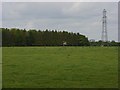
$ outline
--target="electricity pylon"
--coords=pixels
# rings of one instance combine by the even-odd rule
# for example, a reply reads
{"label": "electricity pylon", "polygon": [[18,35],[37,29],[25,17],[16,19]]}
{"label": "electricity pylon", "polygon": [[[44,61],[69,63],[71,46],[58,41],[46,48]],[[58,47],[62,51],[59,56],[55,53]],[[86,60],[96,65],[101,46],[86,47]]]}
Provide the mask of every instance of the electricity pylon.
{"label": "electricity pylon", "polygon": [[107,12],[104,8],[103,12],[102,23],[102,38],[101,36],[102,42],[102,46],[104,46],[104,43],[108,41],[107,30],[107,17],[106,12]]}

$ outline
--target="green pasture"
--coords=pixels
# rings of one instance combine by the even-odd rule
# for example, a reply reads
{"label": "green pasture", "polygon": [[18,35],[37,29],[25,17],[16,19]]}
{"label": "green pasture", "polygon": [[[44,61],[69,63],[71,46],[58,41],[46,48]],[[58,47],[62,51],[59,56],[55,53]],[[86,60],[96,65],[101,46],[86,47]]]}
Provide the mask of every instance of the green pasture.
{"label": "green pasture", "polygon": [[0,47],[0,89],[2,89],[2,47]]}
{"label": "green pasture", "polygon": [[2,52],[3,74],[2,72],[3,78],[3,88],[114,88],[118,87],[118,48],[116,47],[4,47],[2,48]]}

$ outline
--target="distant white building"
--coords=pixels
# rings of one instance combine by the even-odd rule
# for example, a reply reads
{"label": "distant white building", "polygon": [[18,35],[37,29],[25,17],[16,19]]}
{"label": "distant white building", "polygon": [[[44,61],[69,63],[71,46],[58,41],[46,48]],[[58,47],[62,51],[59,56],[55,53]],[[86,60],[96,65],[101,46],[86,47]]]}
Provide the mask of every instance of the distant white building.
{"label": "distant white building", "polygon": [[67,42],[63,41],[63,46],[66,46],[67,44]]}
{"label": "distant white building", "polygon": [[91,42],[95,42],[95,40],[93,39],[88,40]]}

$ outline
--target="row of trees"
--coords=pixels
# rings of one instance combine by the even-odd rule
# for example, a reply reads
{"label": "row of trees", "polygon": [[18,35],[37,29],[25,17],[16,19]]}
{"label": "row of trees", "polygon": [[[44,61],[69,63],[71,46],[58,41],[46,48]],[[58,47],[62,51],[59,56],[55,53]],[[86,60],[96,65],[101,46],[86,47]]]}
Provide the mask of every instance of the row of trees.
{"label": "row of trees", "polygon": [[2,45],[5,46],[60,46],[64,44],[68,45],[69,46],[89,46],[90,44],[87,37],[85,37],[85,36],[78,33],[74,33],[65,31],[59,31],[53,30],[51,31],[47,29],[45,31],[37,30],[28,30],[28,31],[24,29],[20,30],[22,29],[11,28],[13,29],[3,28],[2,29]]}
{"label": "row of trees", "polygon": [[90,46],[120,46],[120,42],[115,42],[114,40],[105,42],[103,42],[100,40],[98,41],[90,41]]}
{"label": "row of trees", "polygon": [[109,46],[120,46],[120,43],[118,42],[113,41],[103,42],[100,40],[99,41],[91,40],[89,42],[88,38],[83,35],[82,35],[78,33],[69,32],[65,31],[59,31],[53,30],[51,31],[47,29],[45,31],[37,30],[34,29],[34,30],[17,29],[15,28],[7,29],[9,28],[3,28],[1,29],[2,33],[2,46],[60,46],[64,45],[71,46],[102,46],[100,45]]}

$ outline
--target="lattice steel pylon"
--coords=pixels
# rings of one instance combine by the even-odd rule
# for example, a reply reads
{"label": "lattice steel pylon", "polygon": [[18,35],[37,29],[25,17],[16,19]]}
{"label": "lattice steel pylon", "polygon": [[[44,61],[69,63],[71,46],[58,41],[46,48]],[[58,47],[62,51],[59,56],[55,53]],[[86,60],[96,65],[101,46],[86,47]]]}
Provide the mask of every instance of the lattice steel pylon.
{"label": "lattice steel pylon", "polygon": [[104,8],[103,12],[102,23],[102,37],[101,37],[103,44],[102,42],[102,46],[104,46],[104,42],[107,42],[108,41],[107,30],[107,17],[106,12],[107,12]]}

